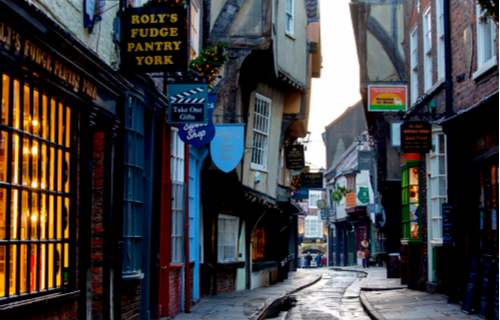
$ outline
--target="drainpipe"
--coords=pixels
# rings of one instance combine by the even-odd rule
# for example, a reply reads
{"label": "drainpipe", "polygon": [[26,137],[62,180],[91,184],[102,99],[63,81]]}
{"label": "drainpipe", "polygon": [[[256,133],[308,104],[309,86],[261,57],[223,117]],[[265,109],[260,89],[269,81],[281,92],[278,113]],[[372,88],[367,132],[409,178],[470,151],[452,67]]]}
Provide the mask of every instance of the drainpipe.
{"label": "drainpipe", "polygon": [[445,94],[446,114],[446,118],[450,118],[453,114],[453,105],[452,107],[453,99],[453,95],[452,88],[453,84],[452,75],[452,63],[451,44],[451,40],[450,13],[450,0],[443,0],[444,26],[444,33],[445,39],[444,43],[445,59]]}
{"label": "drainpipe", "polygon": [[185,313],[190,313],[191,298],[190,289],[191,291],[190,263],[189,238],[189,147],[190,146],[186,145],[185,150],[185,181],[187,182],[186,193],[186,200],[185,233],[185,277],[184,281],[185,289]]}

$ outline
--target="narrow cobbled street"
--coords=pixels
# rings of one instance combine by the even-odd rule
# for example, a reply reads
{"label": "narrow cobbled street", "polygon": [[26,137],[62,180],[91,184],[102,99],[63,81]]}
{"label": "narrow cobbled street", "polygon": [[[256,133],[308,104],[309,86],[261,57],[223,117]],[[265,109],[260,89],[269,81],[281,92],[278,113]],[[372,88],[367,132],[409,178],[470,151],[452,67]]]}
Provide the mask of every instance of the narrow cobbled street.
{"label": "narrow cobbled street", "polygon": [[360,277],[365,276],[361,273],[348,271],[338,271],[328,268],[322,268],[318,269],[307,269],[308,272],[320,274],[322,277],[320,281],[294,294],[296,301],[294,306],[288,310],[286,315],[284,311],[278,318],[293,320],[305,320],[320,319],[325,320],[348,319],[355,319],[370,320],[364,311],[358,296],[351,296],[345,291],[349,286]]}

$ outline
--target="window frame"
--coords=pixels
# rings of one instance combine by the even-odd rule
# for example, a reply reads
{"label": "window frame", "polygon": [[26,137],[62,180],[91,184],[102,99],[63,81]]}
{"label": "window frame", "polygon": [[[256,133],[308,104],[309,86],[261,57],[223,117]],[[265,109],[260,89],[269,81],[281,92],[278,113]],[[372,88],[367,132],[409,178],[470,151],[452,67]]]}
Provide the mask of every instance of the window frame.
{"label": "window frame", "polygon": [[[420,160],[409,160],[402,165],[401,181],[402,199],[402,240],[405,242],[422,242],[422,236],[421,219],[422,213],[420,208],[421,198],[420,185],[421,187],[420,174],[421,169]],[[414,174],[417,178],[413,180],[410,171],[417,170]],[[416,232],[411,228],[416,225],[418,228]],[[412,191],[418,193],[412,197]],[[416,211],[416,210],[418,210],[418,215]]]}
{"label": "window frame", "polygon": [[[490,17],[486,15],[486,10],[482,10],[479,4],[476,4],[476,25],[477,33],[476,35],[477,39],[476,43],[477,53],[477,69],[473,75],[473,79],[475,79],[493,67],[498,65],[498,60],[496,54],[496,49],[497,45],[496,40],[496,29]],[[487,59],[485,56],[485,51],[487,42],[489,44],[491,57]],[[485,32],[488,29],[490,35],[487,40]]]}
{"label": "window frame", "polygon": [[444,16],[444,5],[443,0],[436,0],[436,30],[437,52],[437,78],[438,82],[443,79],[444,79],[445,75],[445,49]]}
{"label": "window frame", "polygon": [[15,73],[1,72],[0,93],[6,105],[2,105],[0,128],[2,155],[2,178],[0,188],[5,195],[1,208],[4,213],[0,224],[4,225],[0,246],[3,250],[3,273],[0,277],[4,281],[0,285],[0,305],[71,290],[75,283],[74,272],[76,244],[75,191],[76,154],[74,137],[76,113],[72,102],[54,93],[51,89]]}
{"label": "window frame", "polygon": [[184,249],[185,227],[184,229],[186,215],[187,185],[185,182],[185,145],[179,136],[179,129],[175,127],[171,127],[171,172],[172,194],[171,232],[171,263],[183,263],[186,259]]}
{"label": "window frame", "polygon": [[[254,109],[254,115],[252,131],[253,132],[252,139],[252,147],[250,169],[268,172],[267,171],[267,165],[269,145],[269,141],[271,122],[271,116],[272,100],[257,93],[255,94]],[[263,110],[259,107],[258,102],[260,101],[268,106]]]}
{"label": "window frame", "polygon": [[[428,164],[429,170],[427,186],[428,186],[428,218],[429,222],[428,231],[428,238],[431,245],[436,246],[443,245],[442,204],[447,202],[447,163],[446,136],[441,129],[434,129],[432,135],[433,146],[428,155]],[[444,187],[438,184],[444,180]]]}
{"label": "window frame", "polygon": [[144,117],[145,105],[142,100],[134,96],[129,96],[127,100],[126,111],[124,114],[124,126],[125,134],[124,155],[123,219],[123,230],[124,248],[122,272],[122,278],[127,279],[139,278],[143,276],[142,267],[142,222],[144,198],[142,193],[144,176],[145,165],[143,157],[136,157],[140,154],[144,154],[145,150],[145,128]]}
{"label": "window frame", "polygon": [[292,37],[294,36],[294,13],[295,1],[293,0],[286,0],[286,20],[285,24],[286,28],[286,34]]}
{"label": "window frame", "polygon": [[410,33],[410,48],[411,60],[410,64],[411,80],[410,78],[411,86],[411,104],[413,104],[417,101],[418,95],[418,29],[416,25]]}
{"label": "window frame", "polygon": [[[217,263],[223,263],[234,262],[238,261],[239,230],[239,225],[240,225],[238,216],[223,214],[219,214],[218,217],[217,252]],[[232,224],[229,226],[220,222],[226,221]]]}
{"label": "window frame", "polygon": [[432,88],[433,82],[433,65],[432,42],[432,8],[429,4],[422,17],[423,21],[423,31],[424,63],[424,84],[426,92]]}
{"label": "window frame", "polygon": [[307,216],[304,220],[304,238],[323,238],[323,221],[317,217],[315,216]]}

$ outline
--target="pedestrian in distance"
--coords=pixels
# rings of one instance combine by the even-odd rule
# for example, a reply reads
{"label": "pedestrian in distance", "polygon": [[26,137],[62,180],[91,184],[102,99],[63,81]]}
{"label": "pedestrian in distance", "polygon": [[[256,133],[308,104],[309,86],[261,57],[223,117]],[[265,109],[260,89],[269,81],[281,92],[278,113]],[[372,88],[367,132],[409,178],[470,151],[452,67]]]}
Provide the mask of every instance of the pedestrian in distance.
{"label": "pedestrian in distance", "polygon": [[321,267],[322,265],[322,258],[319,252],[318,252],[315,258],[316,265],[317,267]]}
{"label": "pedestrian in distance", "polygon": [[311,266],[312,257],[310,253],[311,252],[307,252],[307,254],[304,259],[305,259],[306,264],[306,268],[310,268]]}
{"label": "pedestrian in distance", "polygon": [[370,258],[369,242],[365,239],[361,241],[361,250],[364,254],[363,263],[363,268],[369,268]]}
{"label": "pedestrian in distance", "polygon": [[322,266],[325,267],[326,267],[326,257],[324,256],[322,256]]}

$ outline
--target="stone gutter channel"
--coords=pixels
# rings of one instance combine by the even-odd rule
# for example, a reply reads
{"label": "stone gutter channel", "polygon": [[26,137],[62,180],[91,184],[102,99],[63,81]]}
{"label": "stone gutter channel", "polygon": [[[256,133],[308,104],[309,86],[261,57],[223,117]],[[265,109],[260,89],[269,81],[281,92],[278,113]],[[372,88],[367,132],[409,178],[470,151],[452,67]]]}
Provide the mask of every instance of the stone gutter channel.
{"label": "stone gutter channel", "polygon": [[[316,283],[322,279],[322,276],[320,276],[314,280],[291,291],[284,293],[279,298],[269,298],[264,304],[264,306],[254,313],[249,319],[252,320],[262,320],[271,318],[279,320],[285,320],[288,312],[285,312],[278,318],[279,313],[289,310],[297,300],[293,294]],[[362,292],[363,291],[373,291],[396,290],[406,288],[401,286],[393,287],[375,288],[365,287],[364,285],[367,281],[367,277],[369,273],[359,270],[351,270],[336,268],[329,268],[335,271],[352,272],[362,274],[348,287],[344,293],[343,299],[354,299],[359,298],[364,310],[371,319],[376,320],[385,320],[385,318],[376,311]]]}

